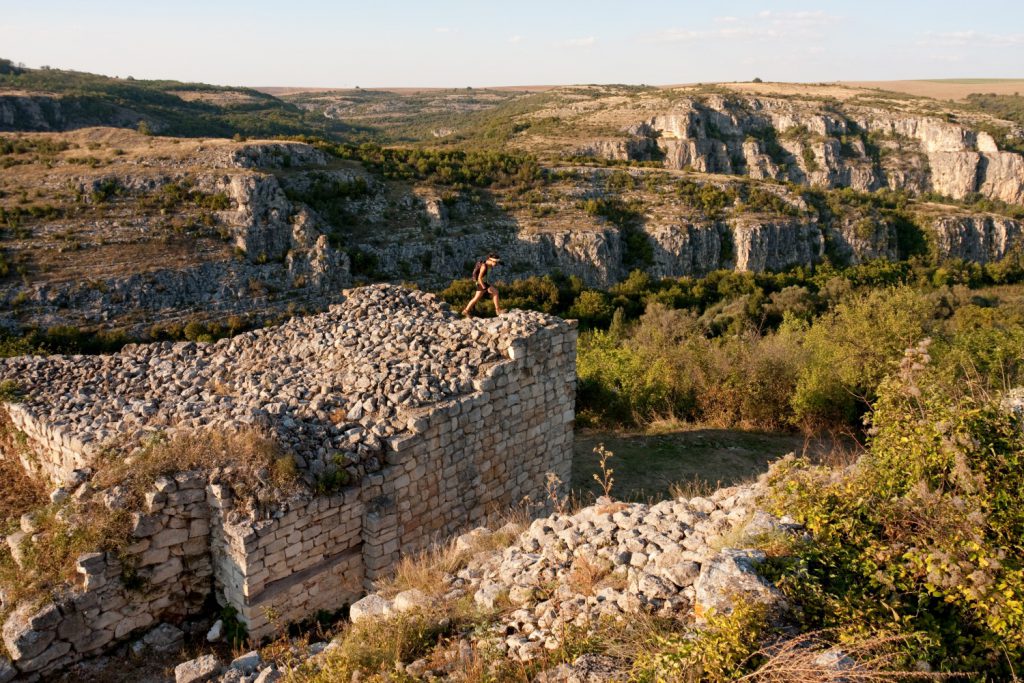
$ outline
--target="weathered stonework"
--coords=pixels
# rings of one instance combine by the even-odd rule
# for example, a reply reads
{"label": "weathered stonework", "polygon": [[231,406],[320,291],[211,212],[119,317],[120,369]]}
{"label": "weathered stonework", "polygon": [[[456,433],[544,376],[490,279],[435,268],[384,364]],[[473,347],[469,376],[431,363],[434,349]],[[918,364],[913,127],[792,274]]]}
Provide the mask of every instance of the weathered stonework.
{"label": "weathered stonework", "polygon": [[[228,470],[189,472],[159,479],[134,518],[133,542],[121,556],[94,554],[80,558],[79,582],[43,612],[20,609],[4,624],[3,637],[20,673],[51,672],[160,623],[195,614],[212,593],[221,604],[233,606],[253,637],[268,637],[285,624],[353,603],[373,580],[391,570],[399,557],[472,525],[528,496],[541,497],[549,471],[567,482],[570,476],[574,411],[576,330],[573,324],[536,313],[514,312],[495,320],[461,320],[429,296],[389,286],[350,291],[347,304],[289,330],[256,332],[222,343],[212,357],[199,345],[170,345],[138,366],[156,374],[168,356],[180,364],[171,370],[199,383],[204,366],[218,367],[217,358],[249,354],[274,367],[282,361],[269,350],[276,338],[297,344],[307,332],[322,355],[305,354],[298,347],[292,361],[314,366],[290,381],[315,378],[336,391],[335,402],[307,415],[302,406],[325,397],[285,383],[297,401],[277,393],[246,394],[247,383],[236,384],[235,411],[198,409],[189,412],[224,429],[246,424],[248,415],[264,415],[263,426],[293,449],[303,477],[314,483],[315,449],[287,440],[293,434],[313,438],[351,435],[354,484],[327,495],[301,494],[258,513],[233,497]],[[19,455],[28,467],[65,485],[95,463],[95,451],[125,420],[75,420],[73,408],[84,396],[66,366],[88,359],[6,360],[0,375],[20,377],[30,395],[25,404],[2,406],[23,436]],[[338,384],[331,384],[330,367],[360,358],[356,338],[372,338],[380,383],[367,385],[368,368],[338,367]],[[159,416],[169,409],[155,390],[142,413],[167,429],[199,428],[193,421],[169,427]],[[88,396],[109,411],[129,410],[139,398],[119,401],[96,388],[95,375],[84,375],[95,388]],[[411,309],[420,328],[404,341],[382,333],[385,318],[403,327]],[[43,389],[71,415],[61,431],[50,426]],[[385,393],[402,396],[403,371],[434,377],[416,386],[405,399],[389,402]],[[344,422],[315,431],[313,419],[328,408]],[[448,375],[440,365],[479,360],[468,375]],[[330,324],[356,321],[354,333],[331,338]],[[181,403],[197,393],[175,388],[169,399]],[[147,434],[153,425],[132,419],[132,433]],[[116,375],[119,359],[92,360]],[[340,357],[329,354],[344,341],[353,343]],[[467,352],[466,357],[444,355],[453,345]],[[49,378],[51,385],[31,384],[32,377]],[[135,358],[144,350],[135,346],[124,353]],[[381,372],[391,352],[397,361]],[[305,418],[308,429],[292,429]],[[268,410],[276,401],[285,408]]]}

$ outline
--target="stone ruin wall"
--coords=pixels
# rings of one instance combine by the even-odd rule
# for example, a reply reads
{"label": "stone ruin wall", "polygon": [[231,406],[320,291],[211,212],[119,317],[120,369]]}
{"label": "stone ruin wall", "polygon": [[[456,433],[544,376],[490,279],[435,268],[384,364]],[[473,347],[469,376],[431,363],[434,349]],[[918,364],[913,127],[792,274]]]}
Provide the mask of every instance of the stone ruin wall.
{"label": "stone ruin wall", "polygon": [[[213,595],[220,604],[233,607],[253,638],[271,637],[283,625],[349,605],[363,595],[375,579],[389,572],[403,553],[414,552],[520,502],[525,497],[543,497],[549,471],[568,483],[571,471],[574,410],[576,325],[549,318],[547,324],[503,350],[504,358],[475,380],[473,392],[420,408],[408,431],[388,439],[383,470],[368,474],[356,485],[294,504],[277,519],[228,521],[234,505],[229,487],[206,472],[185,472],[159,479],[145,498],[145,510],[133,514],[133,541],[120,560],[112,554],[95,553],[78,558],[78,582],[59,599],[39,610],[22,605],[4,623],[3,638],[17,670],[24,675],[58,671],[69,663],[104,652],[111,644],[135,637],[162,622],[178,622],[205,609]],[[61,480],[87,459],[76,448],[83,446],[36,422],[14,404],[2,405],[22,434],[21,460]]]}

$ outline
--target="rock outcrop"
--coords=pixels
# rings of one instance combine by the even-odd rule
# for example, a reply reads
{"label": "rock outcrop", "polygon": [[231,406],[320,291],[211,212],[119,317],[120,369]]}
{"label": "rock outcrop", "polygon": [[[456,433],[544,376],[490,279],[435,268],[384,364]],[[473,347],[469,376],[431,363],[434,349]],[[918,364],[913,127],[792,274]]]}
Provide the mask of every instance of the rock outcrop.
{"label": "rock outcrop", "polygon": [[774,179],[827,187],[849,187],[867,192],[885,187],[914,193],[932,191],[960,200],[974,193],[1009,203],[1024,203],[1024,156],[999,149],[991,135],[935,117],[884,110],[862,105],[829,105],[816,101],[787,100],[768,97],[710,95],[680,98],[668,109],[624,130],[622,139],[602,141],[580,149],[584,152],[610,159],[644,161],[661,158],[667,167],[709,173],[746,175],[758,179]]}
{"label": "rock outcrop", "polygon": [[935,219],[931,226],[937,256],[942,259],[959,259],[979,263],[985,263],[1002,259],[1016,249],[1020,249],[1024,230],[1024,226],[1020,221],[996,216],[942,216]]}

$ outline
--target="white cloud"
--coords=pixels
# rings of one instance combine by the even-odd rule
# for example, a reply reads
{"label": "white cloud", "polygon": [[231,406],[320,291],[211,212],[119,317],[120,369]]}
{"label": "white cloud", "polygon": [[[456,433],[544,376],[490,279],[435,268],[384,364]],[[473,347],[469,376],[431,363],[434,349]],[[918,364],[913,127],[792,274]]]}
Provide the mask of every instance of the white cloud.
{"label": "white cloud", "polygon": [[518,44],[523,41],[523,37],[520,35],[513,35],[508,38],[508,42],[512,44]]}
{"label": "white cloud", "polygon": [[587,36],[589,37],[576,38],[567,40],[561,43],[562,46],[567,47],[588,47],[592,46],[597,42],[595,36]]}
{"label": "white cloud", "polygon": [[971,30],[966,31],[946,32],[925,32],[917,42],[917,46],[932,47],[961,47],[971,45],[1003,46],[1024,44],[1024,34],[992,34]]}
{"label": "white cloud", "polygon": [[733,16],[720,16],[713,19],[714,27],[685,29],[671,28],[650,36],[645,42],[677,42],[707,40],[765,40],[800,37],[804,39],[823,38],[822,28],[839,21],[841,17],[821,11],[806,11],[784,12],[764,10],[754,15],[741,18]]}
{"label": "white cloud", "polygon": [[434,30],[435,33],[443,34],[456,33],[458,32],[458,30],[450,27],[435,27]]}

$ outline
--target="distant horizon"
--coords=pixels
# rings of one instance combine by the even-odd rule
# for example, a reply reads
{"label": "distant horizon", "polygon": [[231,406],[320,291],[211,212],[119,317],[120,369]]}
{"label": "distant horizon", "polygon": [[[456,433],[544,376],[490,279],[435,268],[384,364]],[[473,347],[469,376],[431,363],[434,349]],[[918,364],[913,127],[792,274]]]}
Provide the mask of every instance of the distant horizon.
{"label": "distant horizon", "polygon": [[[186,84],[191,83],[227,88],[243,88],[260,91],[280,90],[305,91],[371,90],[378,91],[433,91],[474,89],[479,90],[513,90],[532,91],[547,90],[566,87],[609,86],[620,85],[659,88],[691,87],[702,85],[754,83],[754,79],[738,80],[704,80],[668,83],[632,82],[574,82],[535,84],[513,83],[465,86],[423,85],[402,85],[344,86],[284,84],[216,83],[209,80],[199,80],[170,77],[151,78],[105,73],[72,67],[28,64],[0,53],[0,59],[9,59],[19,67],[32,70],[53,70],[82,73],[109,78],[158,81],[172,81]],[[1024,83],[1024,76],[1005,77],[966,76],[962,77],[945,77],[877,79],[786,80],[760,79],[763,84],[827,85],[836,84],[854,86],[873,83],[939,83],[973,85],[982,85],[986,83]]]}
{"label": "distant horizon", "polygon": [[921,74],[942,78],[1015,78],[1024,61],[1024,5],[1006,0],[980,0],[968,5],[947,0],[894,2],[866,0],[854,7],[836,0],[734,0],[724,7],[683,0],[650,0],[641,11],[632,11],[619,0],[521,0],[513,5],[450,0],[421,3],[393,0],[370,3],[294,0],[285,7],[270,0],[226,0],[216,3],[180,0],[173,4],[99,0],[86,6],[70,0],[50,0],[44,9],[21,3],[5,8],[0,20],[0,56],[32,65],[151,80],[178,80],[232,86],[349,89],[502,87],[492,84],[540,84],[745,82],[758,77],[770,82],[804,83],[919,79]]}

